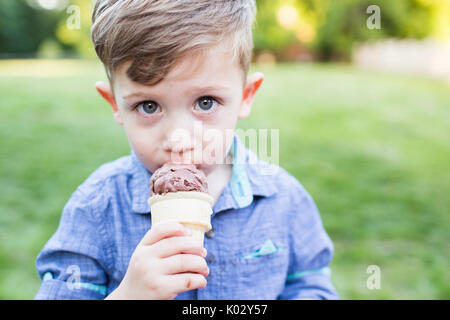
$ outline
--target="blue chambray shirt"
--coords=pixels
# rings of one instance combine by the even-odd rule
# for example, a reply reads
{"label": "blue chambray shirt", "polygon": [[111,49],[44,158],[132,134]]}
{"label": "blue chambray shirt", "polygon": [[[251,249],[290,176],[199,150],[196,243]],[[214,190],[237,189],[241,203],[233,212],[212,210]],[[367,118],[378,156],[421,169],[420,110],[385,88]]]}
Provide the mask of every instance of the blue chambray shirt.
{"label": "blue chambray shirt", "polygon": [[[232,148],[233,160],[232,177],[215,204],[211,221],[214,230],[205,239],[204,245],[208,252],[206,259],[210,271],[206,288],[179,293],[176,299],[293,299],[297,298],[338,299],[337,294],[331,282],[329,265],[333,254],[333,244],[324,229],[317,209],[311,197],[296,179],[281,168],[262,162],[235,136]],[[130,155],[101,166],[74,192],[63,210],[58,228],[39,254],[36,261],[36,268],[43,283],[34,299],[103,299],[117,287],[125,275],[131,256],[137,245],[151,227],[151,213],[148,203],[150,174],[132,151]]]}

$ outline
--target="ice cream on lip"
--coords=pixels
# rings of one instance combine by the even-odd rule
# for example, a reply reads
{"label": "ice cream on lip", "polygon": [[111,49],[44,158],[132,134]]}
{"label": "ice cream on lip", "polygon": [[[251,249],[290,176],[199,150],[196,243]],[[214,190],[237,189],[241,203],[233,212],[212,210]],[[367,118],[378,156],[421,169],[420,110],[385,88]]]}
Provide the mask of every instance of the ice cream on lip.
{"label": "ice cream on lip", "polygon": [[150,195],[152,196],[156,194],[163,195],[171,192],[186,191],[194,191],[208,193],[208,188],[207,179],[203,171],[197,169],[195,165],[191,164],[178,164],[166,163],[153,173],[150,180]]}

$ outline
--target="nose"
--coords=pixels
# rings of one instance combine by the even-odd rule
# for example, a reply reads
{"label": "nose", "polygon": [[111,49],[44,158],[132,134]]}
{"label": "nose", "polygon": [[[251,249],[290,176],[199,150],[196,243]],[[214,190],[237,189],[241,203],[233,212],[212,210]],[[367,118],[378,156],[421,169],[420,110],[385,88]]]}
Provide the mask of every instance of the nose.
{"label": "nose", "polygon": [[163,137],[162,149],[170,159],[170,161],[177,163],[198,163],[202,162],[203,138],[203,128],[202,123],[193,117],[190,111],[176,110],[177,111],[168,112],[164,120],[164,127],[162,127]]}
{"label": "nose", "polygon": [[168,121],[164,138],[162,146],[163,150],[170,153],[179,155],[193,151],[195,148],[195,140],[191,132],[190,124],[189,120],[178,115],[177,119],[171,119],[174,121]]}

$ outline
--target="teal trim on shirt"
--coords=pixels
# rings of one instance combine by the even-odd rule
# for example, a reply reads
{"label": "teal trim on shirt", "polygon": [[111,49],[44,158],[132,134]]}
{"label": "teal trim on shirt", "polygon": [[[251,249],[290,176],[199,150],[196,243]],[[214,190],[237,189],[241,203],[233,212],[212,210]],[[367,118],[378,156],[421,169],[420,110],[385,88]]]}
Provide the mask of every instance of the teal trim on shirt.
{"label": "teal trim on shirt", "polygon": [[237,143],[236,139],[239,138],[235,134],[232,147],[233,160],[232,173],[230,181],[230,187],[232,195],[240,209],[246,207],[252,203],[253,199],[253,194],[249,179],[244,165],[245,163],[244,155],[237,151],[240,149],[237,147]]}
{"label": "teal trim on shirt", "polygon": [[292,280],[298,279],[305,276],[313,274],[323,274],[327,276],[330,276],[331,274],[331,270],[329,267],[325,267],[323,268],[311,270],[302,271],[289,274],[288,274],[286,279],[287,281]]}
{"label": "teal trim on shirt", "polygon": [[[107,287],[102,285],[98,285],[90,283],[78,282],[74,282],[70,284],[72,286],[74,290],[82,288],[96,292],[103,295],[106,295],[107,291]],[[48,272],[43,275],[42,281],[53,280],[53,276],[51,272]]]}
{"label": "teal trim on shirt", "polygon": [[98,285],[89,283],[78,282],[80,283],[74,283],[71,285],[75,286],[79,285],[79,287],[93,291],[97,292],[102,295],[106,295],[107,291],[107,287],[102,285]]}

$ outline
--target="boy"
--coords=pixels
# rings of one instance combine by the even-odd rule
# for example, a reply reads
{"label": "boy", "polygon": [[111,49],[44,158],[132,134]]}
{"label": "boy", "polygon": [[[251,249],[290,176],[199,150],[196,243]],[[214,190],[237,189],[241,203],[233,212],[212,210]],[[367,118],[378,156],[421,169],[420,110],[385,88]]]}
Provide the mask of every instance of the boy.
{"label": "boy", "polygon": [[[252,48],[251,30],[256,8],[253,0],[182,0],[97,0],[93,14],[92,39],[98,56],[105,66],[110,83],[96,82],[96,89],[111,106],[115,121],[123,126],[132,150],[130,155],[101,166],[75,191],[63,211],[59,227],[37,258],[37,269],[43,283],[35,299],[335,299],[337,295],[331,283],[328,272],[334,248],[324,229],[313,201],[296,179],[277,166],[272,174],[263,174],[262,167],[268,168],[235,137],[228,137],[234,131],[237,120],[249,116],[254,96],[264,77],[260,72],[247,77]],[[215,201],[211,221],[213,228],[206,235],[204,245],[192,238],[184,227],[177,223],[160,223],[152,228],[150,207],[147,203],[151,173],[167,162],[176,162],[174,158],[183,163],[193,163],[206,174],[209,190]],[[208,162],[197,158],[205,153],[204,137],[194,132],[200,123],[203,129],[221,133],[222,138],[211,139],[215,152],[210,153]],[[181,144],[174,138],[181,130],[188,139]]]}

